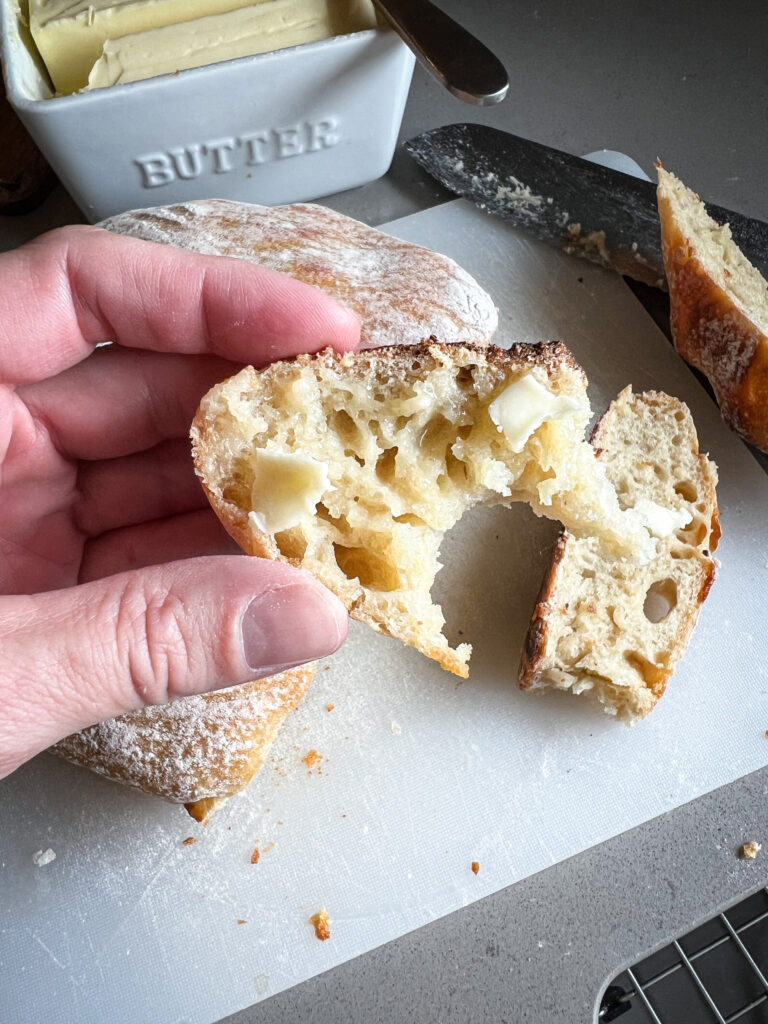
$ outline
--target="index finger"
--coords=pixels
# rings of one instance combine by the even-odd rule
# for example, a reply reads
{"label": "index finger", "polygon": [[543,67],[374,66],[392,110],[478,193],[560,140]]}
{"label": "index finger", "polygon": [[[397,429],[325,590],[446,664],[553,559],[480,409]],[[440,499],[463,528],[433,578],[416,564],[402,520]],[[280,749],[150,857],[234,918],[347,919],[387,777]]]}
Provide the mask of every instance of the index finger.
{"label": "index finger", "polygon": [[302,352],[314,352],[329,346],[346,351],[359,341],[359,324],[354,314],[323,292],[281,274],[234,258],[200,255],[151,242],[119,236],[99,228],[75,226],[55,230],[10,253],[0,255],[0,382],[10,386],[48,378],[84,359],[97,343],[110,340],[126,347],[190,354],[214,353],[240,363],[262,364]]}

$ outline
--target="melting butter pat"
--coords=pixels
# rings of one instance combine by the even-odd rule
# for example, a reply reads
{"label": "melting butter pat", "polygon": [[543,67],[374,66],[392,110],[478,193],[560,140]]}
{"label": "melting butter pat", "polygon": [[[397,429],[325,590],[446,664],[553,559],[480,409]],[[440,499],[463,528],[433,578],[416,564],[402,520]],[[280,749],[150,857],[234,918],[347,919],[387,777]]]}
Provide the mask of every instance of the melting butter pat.
{"label": "melting butter pat", "polygon": [[331,485],[326,465],[310,456],[291,453],[287,454],[266,450],[256,450],[250,458],[253,477],[249,518],[260,531],[271,534],[285,530],[297,525],[302,519],[314,513],[316,504]]}
{"label": "melting butter pat", "polygon": [[489,406],[489,416],[499,431],[504,433],[513,452],[521,452],[530,437],[544,422],[568,418],[579,412],[589,414],[589,408],[575,397],[566,395],[556,395],[545,387],[531,374],[527,374],[508,386]]}
{"label": "melting butter pat", "polygon": [[333,36],[376,27],[376,15],[370,0],[263,0],[255,5],[107,40],[88,77],[88,88],[92,89],[131,82],[188,69],[318,41]]}
{"label": "melting butter pat", "polygon": [[650,534],[658,538],[664,538],[689,524],[691,517],[687,509],[673,509],[662,506],[645,497],[641,497],[635,502],[634,509]]}
{"label": "melting butter pat", "polygon": [[127,35],[249,6],[260,0],[29,0],[30,30],[57,92],[67,94],[84,88],[88,83],[89,73],[100,56],[105,42]]}

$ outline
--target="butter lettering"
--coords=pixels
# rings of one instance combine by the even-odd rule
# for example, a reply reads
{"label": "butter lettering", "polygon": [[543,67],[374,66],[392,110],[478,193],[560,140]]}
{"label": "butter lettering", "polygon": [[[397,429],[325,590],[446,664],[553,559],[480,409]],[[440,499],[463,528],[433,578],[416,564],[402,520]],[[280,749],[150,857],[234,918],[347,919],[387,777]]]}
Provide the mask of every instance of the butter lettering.
{"label": "butter lettering", "polygon": [[142,188],[158,188],[179,179],[188,180],[207,175],[231,173],[238,166],[257,166],[276,160],[331,148],[341,142],[341,133],[338,120],[332,116],[314,121],[274,129],[265,129],[243,133],[235,137],[223,137],[183,146],[174,147],[165,152],[148,153],[135,157],[133,163],[139,170]]}
{"label": "butter lettering", "polygon": [[143,188],[152,188],[167,184],[175,179],[175,174],[169,157],[161,152],[138,157],[133,162],[140,168]]}
{"label": "butter lettering", "polygon": [[220,174],[232,171],[233,167],[230,156],[235,147],[235,140],[232,138],[225,138],[205,143],[203,149],[208,154],[212,154],[214,158],[214,173]]}
{"label": "butter lettering", "polygon": [[266,131],[259,131],[239,136],[237,142],[246,147],[247,161],[247,165],[252,166],[264,163],[267,158],[268,152],[269,136]]}
{"label": "butter lettering", "polygon": [[197,144],[193,144],[192,146],[173,149],[169,151],[171,157],[178,177],[182,179],[190,179],[198,177],[202,171],[201,146]]}
{"label": "butter lettering", "polygon": [[300,125],[288,127],[274,130],[277,144],[277,154],[278,158],[285,158],[301,154],[304,150],[303,144],[300,135]]}
{"label": "butter lettering", "polygon": [[329,148],[337,144],[339,140],[337,129],[338,124],[336,119],[331,118],[308,124],[308,140],[307,151],[314,152],[324,148]]}

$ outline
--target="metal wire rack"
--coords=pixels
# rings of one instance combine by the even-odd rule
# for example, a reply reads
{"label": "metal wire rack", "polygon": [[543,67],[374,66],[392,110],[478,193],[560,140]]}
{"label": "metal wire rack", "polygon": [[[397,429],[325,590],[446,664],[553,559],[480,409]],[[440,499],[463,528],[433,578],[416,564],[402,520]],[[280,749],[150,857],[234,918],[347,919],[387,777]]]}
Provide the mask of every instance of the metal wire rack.
{"label": "metal wire rack", "polygon": [[768,889],[762,889],[618,975],[604,993],[599,1014],[601,1024],[620,1020],[624,1024],[768,1024]]}

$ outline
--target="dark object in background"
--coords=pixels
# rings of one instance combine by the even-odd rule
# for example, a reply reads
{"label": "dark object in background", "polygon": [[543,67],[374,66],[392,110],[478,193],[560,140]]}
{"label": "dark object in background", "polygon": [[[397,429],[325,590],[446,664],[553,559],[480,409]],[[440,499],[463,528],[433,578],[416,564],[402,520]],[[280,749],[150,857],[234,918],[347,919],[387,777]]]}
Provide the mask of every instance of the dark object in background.
{"label": "dark object in background", "polygon": [[5,88],[0,76],[0,138],[2,142],[0,149],[0,215],[21,214],[27,213],[42,203],[57,183],[57,178],[9,104],[5,94]]}

